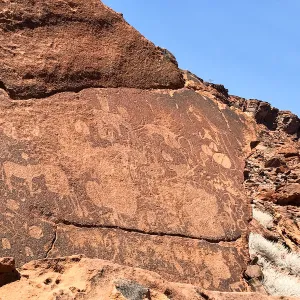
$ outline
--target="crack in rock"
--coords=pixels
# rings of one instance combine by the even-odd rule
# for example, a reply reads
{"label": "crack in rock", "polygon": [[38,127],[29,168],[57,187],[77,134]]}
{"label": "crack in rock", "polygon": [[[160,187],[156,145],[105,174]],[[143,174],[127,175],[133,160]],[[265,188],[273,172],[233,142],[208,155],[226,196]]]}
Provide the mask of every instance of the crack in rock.
{"label": "crack in rock", "polygon": [[144,235],[155,236],[161,236],[173,237],[190,239],[194,240],[205,241],[205,242],[217,244],[221,242],[234,242],[238,241],[241,237],[240,233],[237,237],[233,238],[215,239],[214,239],[202,237],[197,237],[183,234],[173,233],[168,233],[157,231],[159,232],[151,231],[145,231],[137,229],[123,227],[121,226],[111,225],[89,224],[83,224],[66,220],[59,220],[55,223],[58,224],[62,224],[68,226],[73,226],[78,228],[97,229],[112,229],[119,230],[127,232],[135,233]]}

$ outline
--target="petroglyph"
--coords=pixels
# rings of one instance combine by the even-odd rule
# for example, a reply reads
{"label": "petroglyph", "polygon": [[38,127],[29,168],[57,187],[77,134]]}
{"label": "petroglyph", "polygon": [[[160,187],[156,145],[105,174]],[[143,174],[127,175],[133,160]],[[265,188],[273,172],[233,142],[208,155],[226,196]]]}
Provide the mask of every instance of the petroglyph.
{"label": "petroglyph", "polygon": [[115,214],[125,214],[129,216],[133,216],[137,210],[137,204],[136,200],[137,194],[130,186],[130,182],[126,182],[113,183],[109,178],[106,182],[102,182],[99,184],[94,181],[88,181],[86,184],[86,188],[87,194],[93,202],[93,203],[99,207],[103,206],[112,209]]}
{"label": "petroglyph", "polygon": [[114,142],[115,138],[115,134],[121,136],[121,128],[122,126],[130,130],[131,130],[130,124],[126,121],[126,117],[128,114],[125,108],[121,107],[117,108],[118,113],[114,113],[110,111],[109,102],[106,96],[102,96],[97,93],[97,97],[99,101],[100,107],[100,113],[95,109],[94,112],[95,116],[99,116],[99,118],[96,118],[98,131],[99,136],[104,139],[108,139],[110,142]]}
{"label": "petroglyph", "polygon": [[2,248],[5,249],[11,249],[11,245],[9,240],[6,238],[2,238]]}
{"label": "petroglyph", "polygon": [[90,132],[88,125],[84,122],[80,120],[77,120],[74,125],[76,132],[77,132],[86,136],[87,136],[91,133]]}
{"label": "petroglyph", "polygon": [[53,192],[59,194],[63,196],[70,196],[69,185],[68,180],[65,174],[59,167],[48,165],[23,165],[12,162],[7,161],[3,163],[3,170],[5,177],[5,182],[11,192],[13,188],[12,181],[14,177],[24,179],[28,187],[31,194],[34,192],[33,187],[33,179],[41,176],[45,176],[46,184],[48,189]]}
{"label": "petroglyph", "polygon": [[7,199],[6,207],[11,210],[13,211],[17,211],[18,210],[20,206],[18,202],[14,200],[10,199],[8,201]]}
{"label": "petroglyph", "polygon": [[227,155],[222,153],[217,153],[218,149],[215,143],[214,144],[213,142],[208,145],[202,145],[201,148],[204,153],[209,156],[213,158],[214,161],[223,167],[227,169],[230,169],[232,165],[230,160],[228,156]]}
{"label": "petroglyph", "polygon": [[[249,216],[246,200],[241,191],[243,172],[233,168],[239,163],[237,139],[229,133],[218,129],[224,121],[217,115],[218,107],[197,94],[186,91],[174,92],[172,97],[165,93],[124,89],[121,94],[118,90],[89,89],[76,94],[67,93],[41,101],[16,102],[13,109],[0,110],[0,117],[13,125],[15,138],[3,136],[0,150],[2,169],[0,181],[0,190],[3,201],[0,205],[2,212],[0,222],[3,254],[16,256],[22,261],[54,255],[61,255],[81,252],[126,264],[134,264],[134,256],[138,265],[164,273],[167,269],[174,278],[185,278],[189,281],[199,273],[199,281],[208,287],[229,285],[226,272],[212,283],[212,275],[218,271],[203,261],[208,254],[215,253],[212,245],[220,241],[228,241],[233,250],[237,247],[235,242],[242,234]],[[80,226],[89,226],[101,231],[100,227],[122,228],[123,240],[112,231],[108,235],[90,234],[85,231],[85,237],[77,232]],[[246,259],[236,253],[229,257],[223,256],[221,269],[236,269],[238,275]],[[59,236],[54,231],[59,222],[66,224],[78,224],[74,232]],[[170,241],[143,241],[133,232],[144,232],[143,236],[165,235]],[[185,237],[194,241],[192,247],[189,242],[181,246],[172,247],[172,238]],[[198,256],[189,267],[192,273],[186,274],[186,264],[191,255],[189,246]],[[29,128],[34,122],[38,129],[38,136]],[[202,250],[197,251],[201,238],[210,242],[201,244]],[[227,246],[219,246],[220,255],[227,251]],[[156,252],[158,264],[152,264],[151,259]],[[25,237],[17,236],[17,232],[25,232]],[[238,285],[240,276],[231,284]],[[235,267],[229,264],[230,259]],[[0,125],[1,130],[5,122]]]}
{"label": "petroglyph", "polygon": [[25,253],[27,257],[34,257],[34,254],[31,248],[27,246],[25,248]]}
{"label": "petroglyph", "polygon": [[[224,279],[225,278],[229,279],[232,275],[227,263],[221,251],[218,252],[213,254],[208,254],[206,263],[207,269],[210,274],[213,281],[213,285],[216,286],[220,286],[220,285]],[[221,273],[223,276],[223,278],[220,278],[219,274]],[[205,276],[206,279],[209,276]]]}
{"label": "petroglyph", "polygon": [[153,135],[155,134],[159,135],[163,137],[164,141],[169,147],[178,149],[181,148],[180,143],[177,141],[178,137],[177,135],[173,133],[170,129],[166,127],[161,125],[148,124],[144,126],[143,127],[141,130],[147,130],[149,135]]}
{"label": "petroglyph", "polygon": [[213,156],[214,161],[216,162],[225,168],[230,169],[231,167],[231,162],[228,156],[222,153],[214,153]]}
{"label": "petroglyph", "polygon": [[206,226],[211,229],[210,232],[211,236],[219,235],[223,230],[222,226],[222,222],[230,223],[230,219],[223,215],[221,219],[219,210],[218,201],[216,197],[208,193],[202,189],[195,189],[187,184],[185,192],[187,196],[187,193],[193,194],[186,198],[192,199],[189,201],[185,201],[183,205],[183,213],[191,218],[191,225],[196,232],[197,228]]}
{"label": "petroglyph", "polygon": [[91,257],[95,257],[127,265],[146,269],[156,271],[168,280],[197,284],[209,289],[215,289],[219,290],[225,288],[243,288],[242,284],[238,284],[242,266],[236,262],[242,258],[236,249],[230,245],[224,248],[218,244],[210,245],[208,243],[184,238],[163,236],[149,236],[136,233],[126,233],[116,229],[88,229],[62,225],[58,226],[57,240],[51,254],[66,254],[66,243],[71,250],[67,253],[81,253]]}
{"label": "petroglyph", "polygon": [[32,238],[39,239],[43,237],[43,233],[42,228],[41,228],[37,226],[33,226],[29,227],[29,234]]}

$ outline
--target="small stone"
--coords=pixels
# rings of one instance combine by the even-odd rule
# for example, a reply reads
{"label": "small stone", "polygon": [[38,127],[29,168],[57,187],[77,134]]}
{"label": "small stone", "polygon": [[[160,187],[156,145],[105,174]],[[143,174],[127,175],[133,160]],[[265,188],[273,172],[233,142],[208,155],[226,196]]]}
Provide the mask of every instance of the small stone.
{"label": "small stone", "polygon": [[266,161],[265,163],[265,167],[268,168],[273,168],[271,167],[275,168],[273,167],[277,168],[281,166],[282,165],[284,165],[284,161],[283,163],[280,158],[275,157],[273,158],[272,158]]}
{"label": "small stone", "polygon": [[245,276],[250,279],[254,278],[261,279],[262,279],[263,275],[262,271],[261,270],[260,266],[256,265],[251,265],[249,266],[248,266],[245,272]]}
{"label": "small stone", "polygon": [[10,257],[2,257],[4,258],[0,258],[0,273],[7,273],[11,272],[15,270],[15,262],[14,258]]}

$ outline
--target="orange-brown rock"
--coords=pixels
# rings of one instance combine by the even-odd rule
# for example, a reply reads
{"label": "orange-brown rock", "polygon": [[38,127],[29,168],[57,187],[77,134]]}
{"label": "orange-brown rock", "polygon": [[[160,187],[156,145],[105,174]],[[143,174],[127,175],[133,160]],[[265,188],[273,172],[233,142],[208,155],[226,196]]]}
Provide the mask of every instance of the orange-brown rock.
{"label": "orange-brown rock", "polygon": [[[258,266],[253,265],[245,272],[249,258],[246,238],[249,228],[270,240],[282,242],[295,252],[299,250],[299,211],[300,161],[299,151],[300,121],[296,115],[274,108],[267,102],[231,96],[223,85],[206,82],[190,72],[179,70],[174,56],[167,50],[153,45],[125,22],[121,14],[117,14],[97,0],[25,1],[0,1],[0,199],[0,256],[15,256],[17,266],[32,260],[44,258],[21,267],[22,280],[0,289],[0,298],[17,299],[19,290],[23,290],[22,299],[55,297],[59,299],[206,299],[271,299],[264,295],[249,293],[220,293],[213,290],[225,292],[255,290],[265,293]],[[18,278],[11,261],[4,261],[0,265],[0,286]],[[107,261],[84,259],[80,257],[49,259],[80,253]],[[251,207],[245,189],[253,203],[257,219],[251,221]],[[244,274],[252,288],[247,287]]]}
{"label": "orange-brown rock", "polygon": [[12,271],[15,270],[15,262],[14,258],[10,257],[2,257],[4,258],[0,258],[0,273],[7,273]]}
{"label": "orange-brown rock", "polygon": [[0,86],[6,89],[13,99],[41,97],[60,91],[77,91],[87,87],[131,87],[148,89],[153,88],[178,88],[183,87],[184,83],[176,62],[163,51],[155,46],[125,22],[121,14],[117,14],[97,0],[84,1],[80,0],[47,1],[14,0],[0,2],[0,55],[1,59],[0,70]]}
{"label": "orange-brown rock", "polygon": [[35,258],[83,253],[90,257],[104,258],[121,264],[149,269],[164,275],[169,280],[199,284],[204,288],[222,290],[246,290],[241,277],[247,262],[247,247],[242,235],[247,234],[247,224],[250,217],[250,206],[242,190],[243,172],[243,155],[241,149],[244,145],[243,120],[229,109],[220,110],[214,102],[190,90],[169,91],[171,90],[149,91],[123,89],[86,89],[79,93],[61,93],[40,101],[33,100],[13,101],[3,93],[0,101],[1,161],[3,177],[0,182],[2,255],[15,256],[18,265]]}
{"label": "orange-brown rock", "polygon": [[159,300],[237,300],[241,299],[248,300],[291,300],[294,298],[282,297],[272,297],[256,293],[222,293],[204,290],[196,286],[168,281],[156,273],[137,268],[127,267],[96,259],[90,259],[79,256],[74,256],[62,258],[41,260],[28,263],[20,269],[21,276],[21,280],[7,285],[0,289],[0,300],[13,300],[62,299],[72,300],[73,299],[92,300],[96,299],[115,300],[140,300],[144,299]]}
{"label": "orange-brown rock", "polygon": [[[299,153],[300,147],[299,140],[295,135],[296,128],[287,124],[297,124],[297,117],[289,112],[279,112],[279,116],[286,116],[277,118],[276,130],[271,131],[263,126],[258,127],[257,134],[258,139],[253,144],[252,151],[246,161],[245,180],[245,187],[258,210],[267,213],[273,217],[273,225],[268,229],[257,226],[257,223],[252,223],[254,232],[259,233],[269,240],[276,241],[283,243],[291,250],[296,252],[300,251],[300,225],[298,221],[300,216],[300,160]],[[289,132],[288,128],[295,128]],[[288,127],[282,126],[284,122]]]}
{"label": "orange-brown rock", "polygon": [[274,195],[272,197],[275,202],[281,205],[291,205],[300,206],[300,184],[298,183],[292,183],[284,186],[278,189]]}
{"label": "orange-brown rock", "polygon": [[14,258],[10,257],[4,257],[0,258],[0,287],[6,284],[10,283],[19,279],[19,273],[16,271],[15,266],[15,262]]}

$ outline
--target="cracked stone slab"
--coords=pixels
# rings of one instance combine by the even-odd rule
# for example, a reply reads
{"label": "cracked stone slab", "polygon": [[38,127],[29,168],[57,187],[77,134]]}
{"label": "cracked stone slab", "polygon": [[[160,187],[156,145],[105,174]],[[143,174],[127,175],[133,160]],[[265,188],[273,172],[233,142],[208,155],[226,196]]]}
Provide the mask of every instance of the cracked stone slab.
{"label": "cracked stone slab", "polygon": [[185,85],[176,61],[173,57],[169,58],[162,50],[146,39],[126,22],[121,15],[108,8],[99,0],[64,0],[60,1],[44,0],[35,1],[11,0],[9,1],[0,1],[0,54],[1,58],[0,71],[0,86],[5,88],[11,96],[16,99],[39,98],[60,91],[76,91],[89,87],[115,87],[152,88],[181,88]]}
{"label": "cracked stone slab", "polygon": [[51,252],[49,252],[49,257],[53,257],[69,255],[80,253],[93,258],[99,258],[117,263],[149,270],[157,272],[164,278],[170,281],[189,283],[200,286],[206,289],[225,291],[233,290],[238,291],[246,290],[246,286],[241,279],[241,275],[246,267],[242,241],[231,243],[211,243],[201,240],[170,236],[149,235],[116,229],[80,228],[72,226],[59,225],[57,231],[57,238]]}
{"label": "cracked stone slab", "polygon": [[[3,241],[0,255],[14,256],[19,265],[29,260],[47,256],[55,239],[55,228],[57,223],[73,224],[88,227],[118,228],[155,235],[166,235],[211,241],[203,246],[206,254],[221,241],[230,242],[230,248],[248,249],[246,243],[234,243],[246,233],[251,208],[243,191],[243,150],[244,145],[243,120],[228,108],[222,109],[214,102],[192,91],[184,89],[176,91],[167,90],[151,91],[120,88],[116,89],[87,89],[77,93],[61,93],[42,100],[12,101],[4,91],[0,96],[0,161],[1,167],[0,196],[3,200],[0,204],[0,237]],[[241,272],[248,257],[241,252],[241,256],[232,255],[227,265],[239,265],[236,278],[240,283]],[[74,252],[67,237],[62,253]],[[90,251],[90,245],[87,239],[83,250]],[[221,281],[217,285],[226,290],[228,285]],[[227,246],[220,243],[219,248],[226,251]],[[169,264],[167,255],[161,264]],[[125,256],[118,262],[126,264]],[[187,280],[193,280],[187,273]],[[214,278],[209,278],[209,286]]]}

